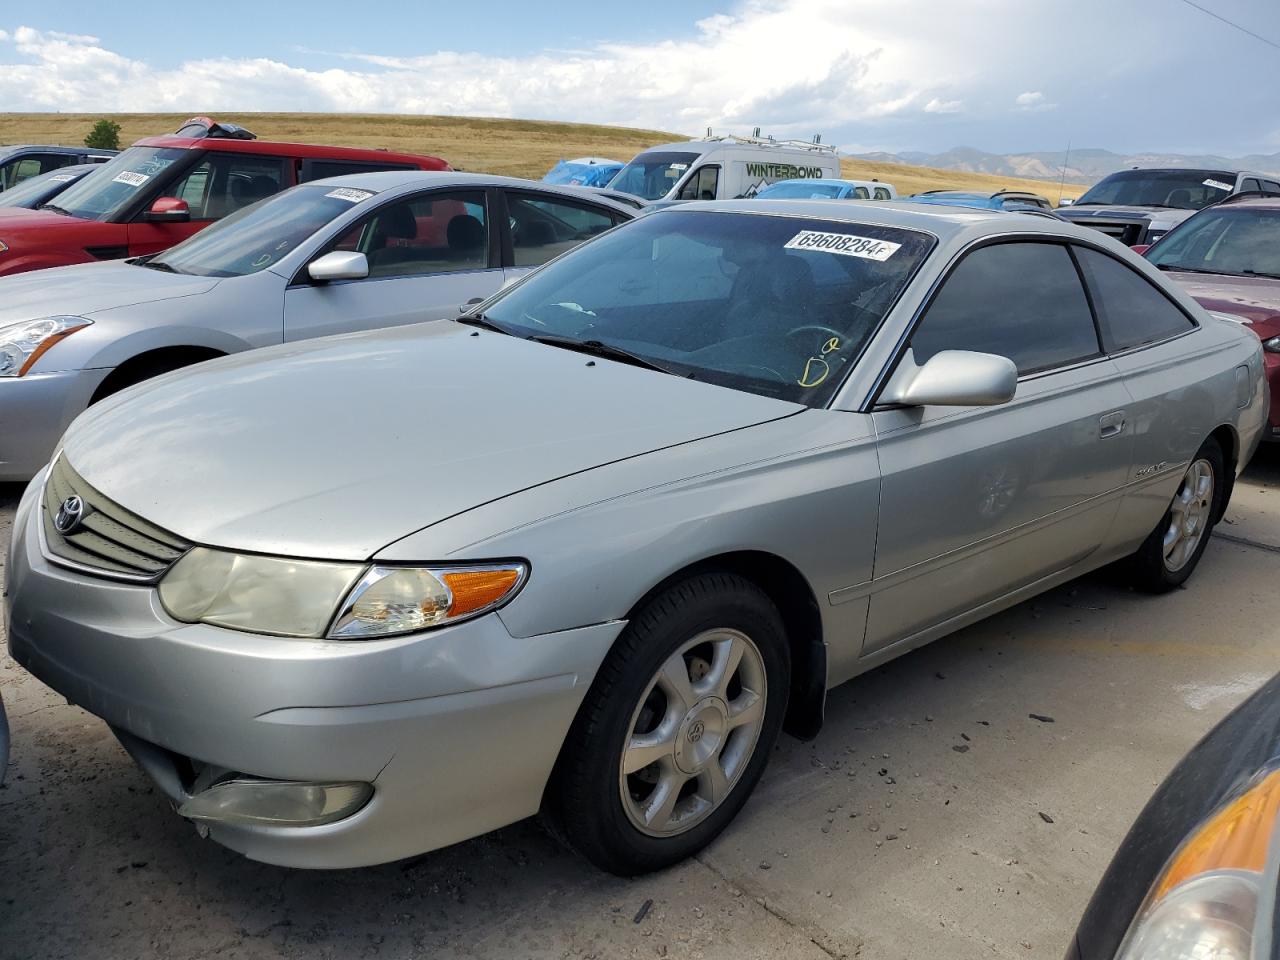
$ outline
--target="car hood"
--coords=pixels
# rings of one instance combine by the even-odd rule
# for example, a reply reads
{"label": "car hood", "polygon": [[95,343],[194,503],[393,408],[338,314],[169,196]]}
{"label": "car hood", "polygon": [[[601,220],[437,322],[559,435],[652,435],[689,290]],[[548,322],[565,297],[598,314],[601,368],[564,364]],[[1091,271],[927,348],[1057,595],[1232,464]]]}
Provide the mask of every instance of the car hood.
{"label": "car hood", "polygon": [[312,341],[236,355],[172,374],[97,405],[80,417],[65,436],[64,455],[91,486],[141,516],[194,542],[233,549],[302,557],[362,560],[410,533],[493,500],[598,466],[796,413],[804,407],[443,321]]}
{"label": "car hood", "polygon": [[32,271],[0,278],[0,323],[13,322],[57,315],[90,316],[98,312],[130,305],[204,293],[221,281],[210,278],[171,274],[132,265],[121,260]]}
{"label": "car hood", "polygon": [[1172,272],[1166,274],[1207,310],[1234,315],[1249,321],[1250,329],[1264,340],[1280,334],[1280,280],[1257,277],[1243,277]]}

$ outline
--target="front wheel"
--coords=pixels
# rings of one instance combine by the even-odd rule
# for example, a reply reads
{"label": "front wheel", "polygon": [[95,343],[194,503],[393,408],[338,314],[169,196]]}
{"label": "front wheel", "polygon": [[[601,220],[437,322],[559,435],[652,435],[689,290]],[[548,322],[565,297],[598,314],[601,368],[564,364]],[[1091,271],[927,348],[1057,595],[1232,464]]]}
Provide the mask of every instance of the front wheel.
{"label": "front wheel", "polygon": [[601,667],[562,749],[545,811],[555,832],[600,868],[621,876],[657,870],[686,858],[710,842],[735,817],[759,779],[781,728],[790,682],[789,650],[781,618],[771,600],[751,582],[730,573],[705,573],[673,585],[649,601],[623,633]]}
{"label": "front wheel", "polygon": [[1221,500],[1225,490],[1225,459],[1218,443],[1213,438],[1206,440],[1191,462],[1165,515],[1140,548],[1129,560],[1127,565],[1133,585],[1148,592],[1162,593],[1179,587],[1190,577],[1206,548],[1213,527],[1220,512]]}

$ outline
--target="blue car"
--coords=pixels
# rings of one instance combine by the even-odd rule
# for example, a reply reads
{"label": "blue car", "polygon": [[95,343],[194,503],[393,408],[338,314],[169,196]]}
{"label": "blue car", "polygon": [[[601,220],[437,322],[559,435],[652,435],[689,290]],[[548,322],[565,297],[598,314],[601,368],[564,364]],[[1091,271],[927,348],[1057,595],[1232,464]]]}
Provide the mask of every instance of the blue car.
{"label": "blue car", "polygon": [[0,208],[9,207],[19,207],[27,209],[37,209],[43,204],[50,202],[59,194],[93,170],[98,168],[100,164],[78,164],[57,169],[24,180],[17,185],[0,193]]}
{"label": "blue car", "polygon": [[755,194],[755,199],[858,199],[891,200],[897,197],[896,189],[890,184],[877,181],[865,181],[815,178],[782,180],[768,185]]}
{"label": "blue car", "polygon": [[952,191],[934,190],[914,195],[905,199],[914,202],[941,205],[976,207],[982,209],[1028,212],[1043,211],[1052,212],[1053,208],[1047,199],[1036,194],[1023,191],[1000,191],[989,194],[984,192]]}
{"label": "blue car", "polygon": [[543,178],[543,182],[568,186],[605,187],[624,166],[623,162],[595,157],[584,157],[571,160],[560,160]]}
{"label": "blue car", "polygon": [[119,151],[93,148],[40,145],[18,145],[0,148],[0,191],[5,191],[32,177],[68,166],[86,163],[103,163],[115,156]]}

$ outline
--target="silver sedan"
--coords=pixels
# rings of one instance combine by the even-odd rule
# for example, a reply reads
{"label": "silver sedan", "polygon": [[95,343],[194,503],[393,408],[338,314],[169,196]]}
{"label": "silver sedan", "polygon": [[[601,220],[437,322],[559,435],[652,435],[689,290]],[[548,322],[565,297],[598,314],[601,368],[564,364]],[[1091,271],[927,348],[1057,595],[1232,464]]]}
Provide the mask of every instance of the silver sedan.
{"label": "silver sedan", "polygon": [[488,297],[512,279],[637,213],[635,209],[580,188],[551,186],[510,178],[446,172],[396,171],[338,177],[297,186],[241,210],[165,252],[136,258],[42,270],[0,279],[0,481],[29,479],[46,461],[69,422],[91,404],[138,382],[197,362],[258,347],[326,335],[456,316],[461,305]]}
{"label": "silver sedan", "polygon": [[541,812],[574,848],[604,869],[628,875],[669,865],[706,845],[745,804],[781,731],[817,735],[828,689],[895,656],[1107,563],[1145,591],[1169,591],[1190,577],[1264,426],[1268,401],[1258,338],[1205,312],[1141,259],[1098,232],[1043,218],[905,203],[750,202],[683,205],[638,219],[585,243],[456,320],[294,344],[218,360],[122,393],[83,414],[19,505],[8,572],[12,656],[55,689],[103,719],[199,832],[259,860],[305,867],[350,867],[415,855]]}

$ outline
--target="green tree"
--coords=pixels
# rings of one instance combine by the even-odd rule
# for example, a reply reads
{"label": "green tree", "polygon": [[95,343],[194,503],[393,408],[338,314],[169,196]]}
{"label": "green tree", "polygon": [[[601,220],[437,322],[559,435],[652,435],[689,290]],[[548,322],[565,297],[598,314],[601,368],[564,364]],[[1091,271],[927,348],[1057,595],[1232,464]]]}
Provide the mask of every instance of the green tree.
{"label": "green tree", "polygon": [[86,147],[101,149],[119,149],[119,135],[121,128],[119,124],[104,118],[97,121],[84,141]]}

